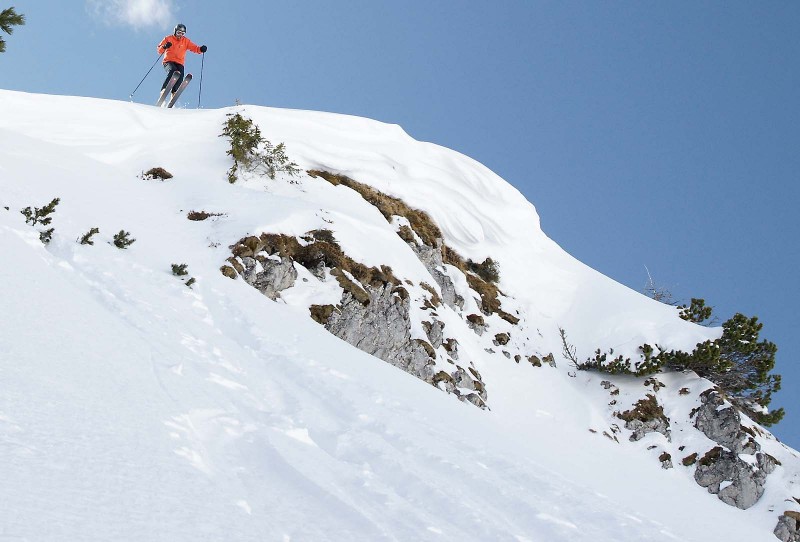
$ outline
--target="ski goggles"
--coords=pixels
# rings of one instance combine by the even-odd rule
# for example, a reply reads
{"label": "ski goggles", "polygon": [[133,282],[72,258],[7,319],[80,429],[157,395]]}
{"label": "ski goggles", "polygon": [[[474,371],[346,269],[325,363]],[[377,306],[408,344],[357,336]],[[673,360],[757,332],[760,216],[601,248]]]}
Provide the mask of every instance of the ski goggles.
{"label": "ski goggles", "polygon": [[175,30],[175,35],[179,36],[183,36],[187,33],[186,32],[181,30],[177,30],[176,32]]}

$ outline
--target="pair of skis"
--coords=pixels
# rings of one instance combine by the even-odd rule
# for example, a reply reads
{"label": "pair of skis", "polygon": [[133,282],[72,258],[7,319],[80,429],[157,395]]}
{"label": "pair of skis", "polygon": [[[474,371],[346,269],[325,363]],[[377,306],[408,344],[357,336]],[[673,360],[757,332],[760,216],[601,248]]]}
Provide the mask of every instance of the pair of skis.
{"label": "pair of skis", "polygon": [[[177,81],[180,75],[178,72],[174,72],[167,84],[162,91],[155,106],[159,107],[163,106],[167,97]],[[192,73],[187,74],[175,93],[170,98],[166,103],[166,108],[172,108],[182,93],[190,83],[192,79]]]}

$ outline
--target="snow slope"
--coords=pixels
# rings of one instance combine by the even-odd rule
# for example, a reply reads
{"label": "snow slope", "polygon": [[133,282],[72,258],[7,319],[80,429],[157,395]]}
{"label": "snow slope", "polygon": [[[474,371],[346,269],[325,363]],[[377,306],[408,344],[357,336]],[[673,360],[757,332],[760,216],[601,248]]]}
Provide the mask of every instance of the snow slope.
{"label": "snow slope", "polygon": [[[428,212],[441,227],[448,245],[478,262],[490,255],[501,267],[501,289],[515,300],[536,336],[526,338],[541,352],[561,352],[558,327],[565,328],[583,358],[600,345],[631,353],[645,341],[684,350],[720,332],[680,321],[673,309],[643,297],[574,260],[541,232],[535,210],[515,189],[481,165],[453,151],[411,139],[399,127],[342,115],[245,106],[225,110],[169,111],[131,103],[0,91],[0,480],[0,540],[686,540],[768,540],[788,493],[798,496],[798,453],[768,439],[764,447],[782,462],[757,505],[746,512],[727,506],[694,483],[688,470],[662,470],[647,446],[669,446],[654,438],[623,445],[599,435],[610,426],[607,394],[592,374],[569,378],[566,366],[539,368],[476,358],[490,389],[490,411],[474,408],[336,339],[309,318],[301,302],[271,302],[243,282],[224,278],[218,271],[237,239],[265,231],[296,235],[329,226],[350,256],[370,266],[387,263],[404,276],[424,279],[420,262],[382,242],[392,231],[382,216],[352,192],[303,175],[299,182],[256,180],[227,184],[226,141],[219,137],[227,113],[244,111],[272,142],[285,142],[289,156],[303,168],[341,172]],[[53,241],[45,247],[18,210],[50,202],[59,196]],[[170,182],[142,181],[141,172],[159,165],[176,175]],[[704,384],[682,374],[663,378],[670,390],[689,385],[699,392]],[[185,263],[197,282],[190,289],[170,272],[173,263]],[[130,231],[136,242],[124,251],[108,243],[118,230]],[[201,223],[186,220],[190,209],[221,214]],[[636,401],[637,382],[617,382],[630,404]],[[101,230],[93,247],[75,242],[93,226]],[[696,404],[675,399],[667,409],[688,411]]]}

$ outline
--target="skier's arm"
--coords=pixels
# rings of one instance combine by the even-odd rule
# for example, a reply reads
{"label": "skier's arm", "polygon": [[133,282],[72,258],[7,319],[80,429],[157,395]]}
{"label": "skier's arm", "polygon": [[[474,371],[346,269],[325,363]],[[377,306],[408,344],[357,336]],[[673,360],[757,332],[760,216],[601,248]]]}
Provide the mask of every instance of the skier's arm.
{"label": "skier's arm", "polygon": [[199,46],[187,38],[184,38],[188,40],[187,49],[194,53],[199,54],[202,52]]}
{"label": "skier's arm", "polygon": [[157,47],[157,51],[162,54],[170,45],[171,47],[171,42],[169,42],[168,37],[165,37],[159,44]]}

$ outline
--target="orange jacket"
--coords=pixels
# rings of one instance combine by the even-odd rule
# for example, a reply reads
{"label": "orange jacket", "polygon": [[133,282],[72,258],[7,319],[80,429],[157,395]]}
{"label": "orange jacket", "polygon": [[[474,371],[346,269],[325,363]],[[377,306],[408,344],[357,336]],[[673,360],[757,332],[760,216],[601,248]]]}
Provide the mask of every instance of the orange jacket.
{"label": "orange jacket", "polygon": [[[194,43],[188,38],[184,36],[180,38],[174,35],[169,35],[162,40],[157,47],[158,53],[165,52],[163,62],[174,62],[184,66],[185,62],[185,56],[187,50],[197,54],[201,53],[200,47]],[[164,51],[163,47],[169,41],[172,45]]]}

